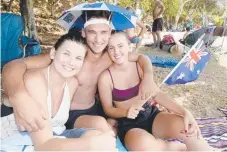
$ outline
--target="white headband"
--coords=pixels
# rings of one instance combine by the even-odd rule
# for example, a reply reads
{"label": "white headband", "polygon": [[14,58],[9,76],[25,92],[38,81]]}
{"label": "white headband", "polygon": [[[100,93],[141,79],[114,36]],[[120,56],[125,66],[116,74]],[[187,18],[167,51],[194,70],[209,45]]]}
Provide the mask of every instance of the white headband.
{"label": "white headband", "polygon": [[97,24],[103,23],[108,25],[109,26],[110,25],[109,21],[103,18],[91,18],[90,20],[86,21],[85,25],[84,23],[84,27],[85,29],[88,25]]}

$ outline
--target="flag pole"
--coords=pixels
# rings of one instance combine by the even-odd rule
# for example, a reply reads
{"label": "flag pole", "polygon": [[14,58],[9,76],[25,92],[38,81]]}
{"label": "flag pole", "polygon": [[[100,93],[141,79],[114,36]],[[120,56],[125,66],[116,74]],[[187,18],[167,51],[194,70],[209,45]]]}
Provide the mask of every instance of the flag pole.
{"label": "flag pole", "polygon": [[192,47],[187,53],[181,60],[179,63],[178,61],[178,63],[174,68],[166,77],[159,86],[159,88],[163,85],[166,80],[174,73],[172,72],[176,72],[175,71],[184,60],[193,49],[195,49],[197,45],[198,45],[205,35],[206,34],[203,34]]}

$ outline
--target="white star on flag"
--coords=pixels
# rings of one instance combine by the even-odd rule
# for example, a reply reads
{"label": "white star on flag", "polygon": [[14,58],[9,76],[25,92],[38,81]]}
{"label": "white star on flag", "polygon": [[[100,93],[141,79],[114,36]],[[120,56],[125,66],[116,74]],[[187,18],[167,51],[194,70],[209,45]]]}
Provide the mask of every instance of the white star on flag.
{"label": "white star on flag", "polygon": [[197,74],[199,75],[200,74],[200,70],[197,70]]}
{"label": "white star on flag", "polygon": [[177,80],[182,79],[183,79],[184,76],[185,78],[185,74],[183,73],[181,73],[177,78]]}

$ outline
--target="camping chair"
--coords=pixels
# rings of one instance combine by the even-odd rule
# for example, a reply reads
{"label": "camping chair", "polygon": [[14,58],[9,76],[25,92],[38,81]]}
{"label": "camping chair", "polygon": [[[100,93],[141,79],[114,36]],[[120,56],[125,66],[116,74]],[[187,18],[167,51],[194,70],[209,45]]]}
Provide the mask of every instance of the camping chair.
{"label": "camping chair", "polygon": [[199,29],[191,33],[187,36],[186,37],[184,40],[185,41],[175,41],[176,45],[176,49],[175,47],[176,52],[177,52],[183,55],[187,53],[190,49],[203,34],[205,33],[205,36],[203,38],[204,44],[205,42],[206,47],[210,47],[215,40],[214,34],[213,34],[216,28],[214,27],[205,27],[200,29]]}
{"label": "camping chair", "polygon": [[213,36],[213,32],[215,31],[211,30],[216,27],[205,27],[200,29],[199,29],[189,34],[185,39],[185,45],[190,48],[194,45],[199,38],[205,33],[206,34],[203,39],[204,42],[207,47],[208,47],[214,42],[215,38]]}
{"label": "camping chair", "polygon": [[41,51],[39,43],[35,40],[23,35],[23,21],[21,16],[15,14],[9,13],[1,13],[1,27],[2,25],[1,32],[1,70],[4,65],[10,61],[14,60],[15,59],[22,58],[33,55],[40,54]]}

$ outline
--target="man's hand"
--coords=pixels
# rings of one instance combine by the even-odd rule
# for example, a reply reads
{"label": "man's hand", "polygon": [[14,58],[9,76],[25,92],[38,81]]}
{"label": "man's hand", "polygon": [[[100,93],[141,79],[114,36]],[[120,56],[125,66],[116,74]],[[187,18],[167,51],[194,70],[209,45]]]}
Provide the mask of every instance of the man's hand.
{"label": "man's hand", "polygon": [[89,139],[92,140],[88,143],[90,143],[90,149],[88,150],[95,151],[118,151],[116,147],[116,139],[114,135],[113,131],[109,131],[109,132],[99,134],[101,135],[94,136]]}
{"label": "man's hand", "polygon": [[[16,122],[22,132],[26,130],[29,132],[36,131],[45,127],[45,122],[44,120],[48,119],[48,114],[42,107],[42,106],[37,103],[30,97],[30,100],[27,102],[26,103],[23,101],[25,98],[22,100],[19,98],[18,97],[17,100],[13,106],[15,119],[16,119]],[[12,99],[15,100],[16,100],[16,99]]]}
{"label": "man's hand", "polygon": [[153,74],[144,74],[144,76],[141,82],[139,90],[139,95],[141,96],[141,100],[147,100],[149,97],[156,95],[159,90],[153,80]]}

